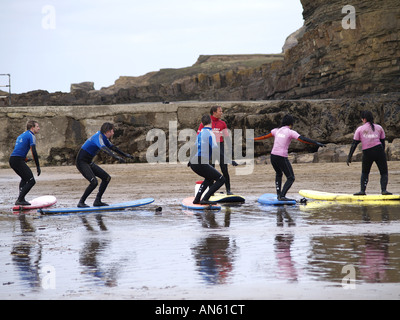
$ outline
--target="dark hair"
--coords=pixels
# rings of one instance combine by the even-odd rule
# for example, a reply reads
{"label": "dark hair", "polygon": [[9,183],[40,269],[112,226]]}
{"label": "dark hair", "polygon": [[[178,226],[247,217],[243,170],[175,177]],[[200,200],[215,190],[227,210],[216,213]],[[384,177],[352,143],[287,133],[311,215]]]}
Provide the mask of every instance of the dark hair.
{"label": "dark hair", "polygon": [[361,117],[362,119],[366,119],[366,121],[370,123],[372,130],[375,131],[373,115],[372,116],[372,112],[368,111],[362,111],[361,113]]}
{"label": "dark hair", "polygon": [[284,116],[282,120],[281,127],[285,126],[289,126],[294,124],[294,118],[289,114],[288,114]]}
{"label": "dark hair", "polygon": [[37,125],[35,124],[38,124],[38,122],[34,120],[29,120],[27,123],[27,130],[29,130]]}
{"label": "dark hair", "polygon": [[104,134],[109,131],[115,129],[114,125],[112,123],[106,122],[107,123],[103,123],[103,125],[102,125],[100,130],[102,134],[103,133]]}
{"label": "dark hair", "polygon": [[210,110],[210,115],[213,115],[214,113],[215,112],[220,108],[222,107],[220,106],[212,106]]}
{"label": "dark hair", "polygon": [[204,115],[203,115],[201,119],[201,121],[203,125],[204,126],[205,126],[211,123],[211,119],[210,115],[206,115],[208,114]]}

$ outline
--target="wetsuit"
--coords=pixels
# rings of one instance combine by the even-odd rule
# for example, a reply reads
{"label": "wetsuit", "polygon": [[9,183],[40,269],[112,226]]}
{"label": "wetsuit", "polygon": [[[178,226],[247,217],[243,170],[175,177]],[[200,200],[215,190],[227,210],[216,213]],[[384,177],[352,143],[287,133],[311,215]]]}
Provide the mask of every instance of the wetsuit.
{"label": "wetsuit", "polygon": [[[282,127],[273,129],[269,134],[253,139],[256,140],[261,140],[274,137],[274,144],[271,153],[271,163],[276,173],[275,182],[277,194],[277,198],[281,200],[285,200],[286,194],[293,184],[295,180],[295,177],[292,166],[288,158],[288,149],[292,140],[298,140],[304,143],[313,144],[320,146],[325,146],[322,144],[302,136],[298,133],[290,128],[290,126],[284,126]],[[282,190],[282,179],[284,173],[287,179]]]}
{"label": "wetsuit", "polygon": [[98,185],[97,176],[102,180],[96,198],[94,202],[94,206],[101,206],[106,204],[101,202],[101,199],[112,177],[105,171],[93,162],[93,159],[101,149],[106,152],[106,153],[124,163],[125,160],[114,154],[111,150],[115,151],[126,157],[131,157],[131,156],[122,152],[110,142],[104,134],[99,131],[95,134],[84,143],[79,152],[76,161],[76,167],[80,172],[90,183],[81,198],[78,204],[78,207],[86,207],[85,202],[87,198]]}
{"label": "wetsuit", "polygon": [[[217,171],[214,167],[209,164],[213,152],[212,151],[218,148],[215,135],[213,134],[212,129],[208,127],[204,127],[200,132],[197,137],[196,143],[197,151],[190,161],[189,165],[194,172],[201,176],[205,179],[201,185],[199,189],[193,202],[194,204],[203,203],[209,203],[209,198],[225,183],[225,179],[223,175]],[[202,195],[207,188],[209,188],[209,190],[204,196],[202,200],[200,200]]]}
{"label": "wetsuit", "polygon": [[361,141],[362,145],[363,155],[362,162],[361,187],[360,192],[355,195],[365,195],[366,188],[368,183],[370,170],[374,162],[377,164],[381,177],[380,181],[382,194],[391,194],[387,192],[388,176],[388,169],[385,151],[385,133],[382,127],[378,124],[374,124],[374,130],[369,122],[368,122],[356,129],[347,162],[349,164],[351,161],[352,156],[356,148]]}
{"label": "wetsuit", "polygon": [[41,172],[37,153],[36,148],[36,138],[33,132],[28,130],[17,138],[16,142],[15,147],[10,157],[9,162],[11,167],[21,178],[19,186],[19,196],[16,204],[25,205],[30,205],[25,199],[26,194],[32,189],[36,182],[34,178],[33,174],[31,170],[26,163],[28,161],[26,157],[31,148],[32,153],[37,169],[38,177]]}
{"label": "wetsuit", "polygon": [[[230,182],[230,177],[228,171],[228,164],[225,160],[224,138],[229,136],[227,127],[226,123],[222,120],[211,115],[212,125],[212,130],[216,138],[217,143],[219,146],[219,152],[212,158],[211,163],[212,166],[215,167],[215,161],[218,160],[219,162],[222,173],[225,179],[225,184],[228,195],[231,189]],[[197,134],[199,134],[204,127],[202,123],[201,123],[198,129]]]}

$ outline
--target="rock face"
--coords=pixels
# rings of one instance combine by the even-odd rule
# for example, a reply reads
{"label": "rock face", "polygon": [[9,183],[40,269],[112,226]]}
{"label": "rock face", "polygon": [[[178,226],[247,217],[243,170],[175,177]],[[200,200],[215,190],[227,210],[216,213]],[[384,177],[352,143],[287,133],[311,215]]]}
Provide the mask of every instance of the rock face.
{"label": "rock face", "polygon": [[342,13],[342,9],[349,1],[335,0],[331,1],[323,0],[301,0],[304,9],[303,14],[306,30],[296,46],[290,49],[285,56],[284,64],[279,73],[280,77],[271,87],[267,96],[278,98],[300,98],[309,97],[328,98],[344,96],[352,97],[367,93],[399,92],[400,86],[400,59],[398,53],[400,49],[400,9],[398,1],[394,0],[370,1],[356,0],[349,2],[355,9],[355,29],[345,29],[342,22],[347,23],[347,12]]}
{"label": "rock face", "polygon": [[[170,104],[156,103],[144,104],[140,102],[191,101],[240,101],[236,102],[218,102],[224,109],[224,117],[230,129],[255,129],[255,135],[262,135],[278,125],[285,113],[291,113],[296,119],[295,130],[309,138],[332,144],[327,148],[311,154],[307,146],[297,142],[292,144],[292,151],[298,153],[292,160],[296,162],[344,161],[355,130],[360,123],[360,111],[365,109],[373,112],[376,122],[384,126],[388,141],[387,151],[389,160],[400,160],[400,114],[400,8],[398,0],[384,0],[376,1],[354,0],[350,2],[355,11],[341,11],[349,2],[342,0],[301,0],[303,7],[304,26],[287,40],[283,54],[273,55],[227,56],[201,56],[191,68],[159,70],[140,77],[120,77],[113,86],[94,91],[94,83],[73,84],[69,93],[39,90],[13,96],[13,107],[7,107],[5,99],[0,99],[0,163],[6,165],[17,136],[23,131],[27,120],[33,118],[40,122],[42,129],[38,141],[38,149],[43,163],[54,164],[73,164],[80,145],[106,121],[114,122],[118,127],[114,141],[122,149],[135,155],[141,161],[146,161],[146,152],[151,144],[146,138],[150,129],[157,128],[169,135],[169,121],[178,123],[178,131],[187,128],[197,130],[201,115],[209,112],[212,103],[202,102],[186,102]],[[262,156],[270,151],[272,144],[271,140],[255,144],[255,156]],[[356,162],[360,157],[359,151],[355,156]],[[39,106],[34,108],[14,106]]]}
{"label": "rock face", "polygon": [[71,84],[70,91],[72,93],[79,90],[87,92],[90,91],[94,90],[94,82],[81,82],[83,83]]}
{"label": "rock face", "polygon": [[[113,142],[123,150],[134,155],[137,161],[147,162],[146,154],[155,142],[148,136],[150,131],[154,129],[167,139],[165,151],[169,160],[170,137],[179,135],[189,128],[195,134],[203,114],[208,114],[211,107],[216,104],[209,102],[182,102],[169,104],[156,103],[90,106],[43,106],[34,108],[26,107],[0,107],[0,165],[8,166],[8,159],[13,149],[17,136],[26,130],[26,122],[30,119],[36,119],[40,124],[41,130],[37,137],[38,145],[38,152],[42,164],[61,165],[73,165],[78,151],[87,138],[99,130],[103,122],[112,122],[117,126]],[[360,110],[367,109],[373,111],[375,122],[383,125],[387,135],[387,151],[389,160],[400,160],[400,125],[400,100],[394,101],[393,97],[389,96],[384,100],[377,101],[372,99],[308,100],[248,102],[220,102],[224,112],[224,119],[233,134],[235,129],[242,129],[243,137],[248,129],[254,130],[254,136],[261,136],[279,125],[284,115],[290,112],[295,118],[295,130],[306,137],[329,144],[327,148],[320,149],[316,154],[316,149],[299,142],[293,142],[289,151],[297,153],[291,156],[293,162],[334,162],[345,161],[354,132],[360,124]],[[272,148],[273,138],[253,144],[256,157],[269,154]],[[179,149],[187,142],[173,138]],[[362,159],[359,150],[353,157],[354,162]],[[100,156],[100,161],[113,162],[108,156]],[[246,149],[244,140],[241,148]],[[174,128],[176,123],[176,133]]]}
{"label": "rock face", "polygon": [[[400,92],[400,8],[398,0],[382,0],[376,1],[356,0],[350,1],[355,14],[342,9],[350,3],[344,0],[300,0],[303,7],[304,26],[288,38],[284,47],[284,54],[275,59],[254,65],[242,64],[238,67],[233,64],[228,71],[223,65],[218,69],[195,69],[200,66],[210,64],[213,59],[222,62],[223,56],[200,56],[198,62],[193,65],[190,73],[183,72],[189,68],[160,70],[140,77],[120,77],[113,86],[99,90],[76,90],[72,87],[70,93],[36,91],[13,96],[13,105],[81,105],[196,100],[214,100],[223,101],[281,99],[357,97],[361,95]],[[226,57],[234,60],[239,56]]]}

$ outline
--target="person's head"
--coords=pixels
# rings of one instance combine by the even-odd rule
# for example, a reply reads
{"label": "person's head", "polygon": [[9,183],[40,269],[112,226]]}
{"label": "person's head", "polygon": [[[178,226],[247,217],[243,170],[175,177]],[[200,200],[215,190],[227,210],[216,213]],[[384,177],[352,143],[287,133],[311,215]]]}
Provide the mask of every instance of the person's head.
{"label": "person's head", "polygon": [[373,131],[374,131],[374,120],[373,115],[371,111],[362,111],[361,114],[361,118],[363,122],[364,123],[365,123],[369,122]]}
{"label": "person's head", "polygon": [[104,134],[109,140],[114,134],[115,127],[114,126],[112,123],[106,122],[107,123],[103,123],[103,125],[101,127],[100,132]]}
{"label": "person's head", "polygon": [[37,134],[38,133],[40,129],[39,124],[37,121],[33,120],[29,120],[27,123],[27,130],[29,130],[33,132],[35,134]]}
{"label": "person's head", "polygon": [[288,114],[283,117],[281,125],[282,127],[287,126],[293,126],[294,122],[294,118],[289,114]]}
{"label": "person's head", "polygon": [[214,116],[214,117],[219,119],[221,118],[223,113],[222,110],[221,106],[212,106],[210,110],[210,115]]}
{"label": "person's head", "polygon": [[211,124],[211,119],[210,115],[206,115],[208,114],[204,115],[203,115],[201,119],[201,121],[204,127],[212,125]]}

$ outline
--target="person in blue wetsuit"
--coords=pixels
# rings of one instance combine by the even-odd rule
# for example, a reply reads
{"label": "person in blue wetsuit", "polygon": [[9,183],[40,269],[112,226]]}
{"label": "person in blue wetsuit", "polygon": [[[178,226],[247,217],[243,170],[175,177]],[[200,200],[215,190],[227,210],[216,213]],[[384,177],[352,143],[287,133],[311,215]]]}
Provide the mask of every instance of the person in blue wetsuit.
{"label": "person in blue wetsuit", "polygon": [[[225,179],[222,174],[217,171],[214,167],[209,164],[212,157],[213,150],[219,151],[215,136],[212,130],[211,117],[208,115],[204,115],[201,121],[204,127],[201,130],[197,137],[196,144],[197,150],[195,155],[193,156],[188,164],[195,173],[205,178],[197,193],[193,202],[195,204],[213,204],[214,202],[209,201],[210,196],[214,194],[225,183]],[[202,195],[207,188],[210,190],[204,195],[203,199],[201,199]]]}
{"label": "person in blue wetsuit", "polygon": [[16,139],[15,147],[10,157],[9,162],[10,166],[21,178],[19,186],[19,195],[15,205],[30,205],[30,203],[24,199],[25,197],[35,184],[36,182],[34,178],[33,174],[31,170],[26,163],[30,160],[26,157],[30,149],[31,150],[34,162],[35,162],[37,170],[38,177],[41,173],[39,161],[36,149],[36,138],[35,134],[39,133],[40,128],[38,122],[33,120],[27,121],[27,130]]}
{"label": "person in blue wetsuit", "polygon": [[106,122],[102,126],[100,130],[86,141],[82,146],[77,156],[76,163],[76,167],[80,172],[90,183],[79,201],[78,207],[83,208],[89,206],[84,203],[88,197],[98,185],[97,176],[102,180],[95,200],[92,206],[106,206],[109,204],[102,202],[102,197],[111,179],[109,174],[93,162],[93,159],[97,154],[101,150],[113,157],[121,162],[126,162],[124,159],[114,153],[113,151],[127,158],[133,159],[133,156],[125,153],[112,144],[109,140],[113,137],[115,128],[113,124]]}

